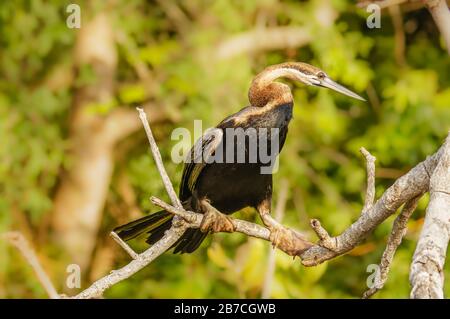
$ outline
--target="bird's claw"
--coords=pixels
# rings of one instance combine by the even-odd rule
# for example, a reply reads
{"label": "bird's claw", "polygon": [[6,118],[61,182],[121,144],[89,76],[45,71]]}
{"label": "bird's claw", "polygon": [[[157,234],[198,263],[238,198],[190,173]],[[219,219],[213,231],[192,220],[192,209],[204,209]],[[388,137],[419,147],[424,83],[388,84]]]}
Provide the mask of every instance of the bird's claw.
{"label": "bird's claw", "polygon": [[201,231],[205,233],[210,231],[214,233],[219,232],[235,232],[235,227],[233,223],[231,218],[215,210],[207,210],[205,213],[199,228]]}
{"label": "bird's claw", "polygon": [[275,226],[269,227],[270,232],[270,236],[269,238],[274,248],[277,248],[283,251],[287,254],[294,257],[299,255],[314,245],[305,239],[301,234],[296,231],[281,225],[277,225]]}

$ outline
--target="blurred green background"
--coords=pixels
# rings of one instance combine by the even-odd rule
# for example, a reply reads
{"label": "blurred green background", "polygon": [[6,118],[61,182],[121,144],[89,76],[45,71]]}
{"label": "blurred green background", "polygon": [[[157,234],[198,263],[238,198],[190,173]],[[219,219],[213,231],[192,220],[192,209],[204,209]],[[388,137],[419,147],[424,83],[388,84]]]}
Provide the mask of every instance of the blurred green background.
{"label": "blurred green background", "polygon": [[[177,127],[193,128],[193,120],[202,119],[204,130],[247,105],[247,91],[253,76],[268,65],[288,61],[303,61],[320,67],[334,79],[366,97],[368,102],[362,103],[328,91],[294,85],[295,107],[289,135],[280,159],[280,170],[274,177],[275,200],[282,183],[288,183],[289,192],[283,223],[306,233],[314,241],[316,237],[308,227],[310,218],[318,218],[331,234],[339,234],[358,217],[364,196],[365,165],[358,150],[363,145],[377,158],[377,197],[402,174],[438,149],[447,134],[450,122],[450,59],[429,12],[418,2],[381,10],[381,28],[369,29],[366,25],[367,11],[349,0],[282,1],[272,0],[239,0],[145,1],[141,0],[71,1],[20,0],[0,2],[0,231],[19,230],[29,239],[59,291],[74,294],[81,289],[68,289],[65,284],[67,264],[81,264],[82,288],[110,271],[127,263],[130,258],[107,236],[113,227],[157,209],[148,201],[151,194],[168,200],[152,159],[134,107],[145,105],[168,170],[177,189],[183,165],[176,165],[170,160],[172,130]],[[269,243],[247,238],[240,234],[217,234],[208,238],[198,251],[190,255],[165,254],[136,275],[106,291],[106,298],[260,298],[264,283],[270,247]],[[347,255],[313,268],[306,268],[283,253],[276,251],[276,267],[269,293],[272,298],[358,298],[367,287],[368,265],[378,263],[393,221],[391,216],[363,243]],[[0,241],[0,298],[45,298],[46,294],[22,256],[4,241]],[[386,286],[374,298],[407,298],[409,294],[409,267],[428,199],[425,195],[408,225],[408,232],[396,255]],[[68,3],[78,3],[81,9],[81,29],[69,29],[66,24]],[[252,209],[237,213],[237,217],[260,222]],[[147,247],[142,239],[131,244],[141,252]]]}

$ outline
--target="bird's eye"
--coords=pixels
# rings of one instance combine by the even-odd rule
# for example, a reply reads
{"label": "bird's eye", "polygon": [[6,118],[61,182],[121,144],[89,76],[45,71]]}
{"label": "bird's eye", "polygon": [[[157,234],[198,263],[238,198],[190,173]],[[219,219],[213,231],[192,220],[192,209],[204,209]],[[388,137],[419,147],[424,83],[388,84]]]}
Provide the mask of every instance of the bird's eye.
{"label": "bird's eye", "polygon": [[318,78],[320,79],[324,79],[326,76],[327,75],[323,72],[319,72],[317,75]]}

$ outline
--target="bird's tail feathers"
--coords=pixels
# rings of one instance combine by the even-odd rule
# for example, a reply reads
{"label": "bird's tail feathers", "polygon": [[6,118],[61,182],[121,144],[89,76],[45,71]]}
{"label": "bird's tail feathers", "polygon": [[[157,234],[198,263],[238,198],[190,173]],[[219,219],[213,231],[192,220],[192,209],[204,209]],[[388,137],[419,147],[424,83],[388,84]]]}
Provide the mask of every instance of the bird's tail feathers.
{"label": "bird's tail feathers", "polygon": [[[173,215],[165,211],[159,211],[126,224],[118,227],[113,230],[121,239],[127,241],[145,233],[149,234],[149,235],[146,241],[149,244],[154,244],[164,236],[165,231],[169,229],[172,225],[172,221]],[[187,229],[185,232],[171,248],[175,247],[174,253],[190,253],[196,250],[207,236],[207,233],[203,233],[198,229]]]}
{"label": "bird's tail feathers", "polygon": [[170,228],[173,215],[163,210],[143,217],[131,222],[124,225],[118,227],[113,230],[121,239],[127,241],[132,239],[144,233],[153,233],[158,230],[163,226],[169,228]]}

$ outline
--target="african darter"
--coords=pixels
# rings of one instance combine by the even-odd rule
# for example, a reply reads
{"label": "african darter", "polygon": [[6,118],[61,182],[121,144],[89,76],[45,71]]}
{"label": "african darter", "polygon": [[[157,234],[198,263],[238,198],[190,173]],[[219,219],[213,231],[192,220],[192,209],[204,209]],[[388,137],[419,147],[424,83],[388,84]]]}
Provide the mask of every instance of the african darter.
{"label": "african darter", "polygon": [[[278,153],[283,148],[293,110],[293,97],[289,85],[275,81],[282,77],[308,85],[327,88],[363,101],[363,98],[330,79],[327,74],[318,68],[305,63],[289,62],[268,67],[254,78],[248,94],[250,105],[223,120],[213,129],[208,130],[193,146],[184,167],[179,193],[179,197],[185,209],[205,214],[201,227],[197,229],[188,229],[174,245],[174,252],[190,253],[197,249],[209,232],[226,231],[234,231],[228,215],[247,207],[255,207],[265,226],[270,230],[272,243],[292,255],[297,255],[312,245],[296,232],[286,228],[273,219],[270,214],[272,194],[272,173],[262,173],[261,168],[268,163],[262,163],[258,155],[256,162],[249,161],[250,133],[246,137],[245,143],[227,143],[227,129],[256,129],[256,134],[263,129],[277,129],[278,134],[266,134],[267,144],[271,145],[272,139],[278,139]],[[147,243],[152,244],[158,241],[171,226],[173,215],[165,211],[159,211],[119,227],[114,230],[123,240],[128,240],[144,233],[148,233]],[[224,155],[233,150],[235,155],[231,161],[208,161],[206,157],[215,155],[219,149]],[[205,210],[205,201],[222,213]],[[236,161],[236,156],[243,152],[245,160],[240,162]],[[202,157],[196,161],[195,150],[201,150]]]}

